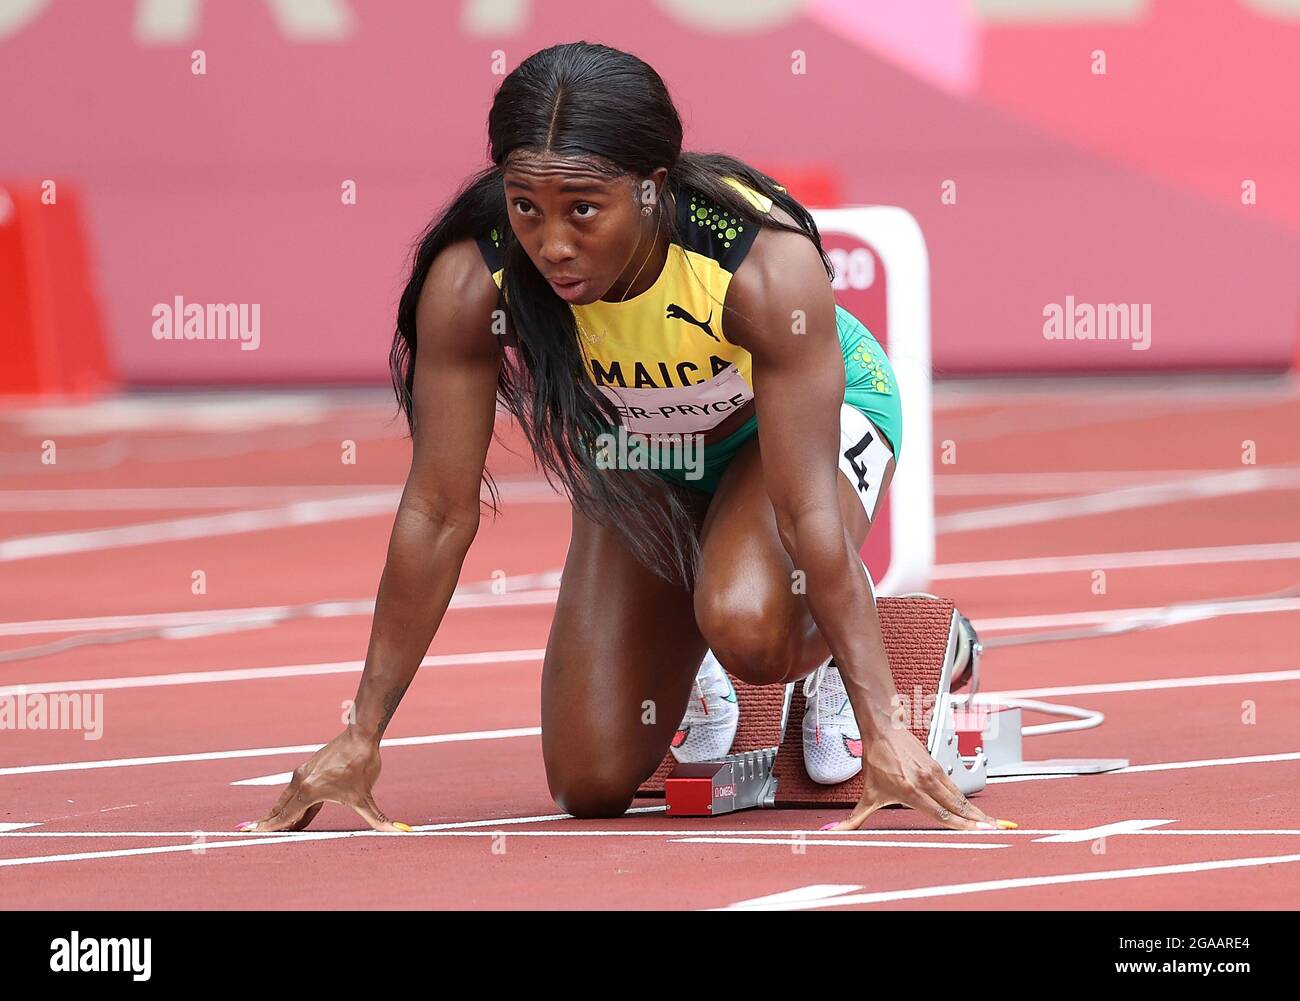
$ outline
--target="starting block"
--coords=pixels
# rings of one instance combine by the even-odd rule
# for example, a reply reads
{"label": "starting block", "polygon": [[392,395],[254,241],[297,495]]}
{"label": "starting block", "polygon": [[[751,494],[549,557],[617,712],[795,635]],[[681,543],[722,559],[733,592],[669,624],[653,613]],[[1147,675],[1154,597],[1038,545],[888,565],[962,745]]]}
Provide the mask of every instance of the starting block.
{"label": "starting block", "polygon": [[[1128,766],[1127,759],[1055,759],[1023,761],[1022,732],[1048,732],[1098,724],[1101,715],[1059,706],[1061,715],[1077,715],[1077,721],[1024,729],[1021,723],[1022,707],[1013,700],[977,700],[982,644],[970,621],[956,610],[951,600],[930,596],[878,597],[877,608],[898,699],[895,719],[914,734],[966,796],[983,791],[989,778],[1041,774],[1094,774]],[[789,719],[803,719],[802,683],[755,688],[733,678],[740,706],[740,722],[730,755],[713,761],[680,765],[670,753],[637,794],[646,797],[665,796],[668,816],[712,816],[753,807],[854,806],[864,791],[862,775],[836,785],[821,785],[809,778],[803,764],[802,727],[797,724],[786,733]],[[1025,702],[1026,708],[1055,713],[1057,706]],[[967,688],[967,695],[955,699],[952,692]]]}
{"label": "starting block", "polygon": [[[834,786],[819,785],[807,775],[803,762],[801,726],[795,725],[786,737],[788,719],[802,719],[804,703],[801,685],[752,687],[733,678],[740,706],[740,723],[731,755],[715,761],[680,765],[670,753],[639,791],[639,796],[665,796],[670,816],[713,815],[753,806],[786,806],[855,805],[862,795],[863,780],[860,775]],[[963,792],[970,795],[985,787],[987,757],[979,751],[966,758],[960,754],[950,693],[955,682],[964,685],[977,676],[978,637],[948,599],[921,597],[878,598],[877,608],[894,682],[899,695],[896,718],[922,742]]]}
{"label": "starting block", "polygon": [[776,782],[772,767],[776,756],[776,747],[730,755],[716,761],[677,764],[665,781],[665,795],[667,816],[702,815],[716,815],[753,807],[774,805]]}

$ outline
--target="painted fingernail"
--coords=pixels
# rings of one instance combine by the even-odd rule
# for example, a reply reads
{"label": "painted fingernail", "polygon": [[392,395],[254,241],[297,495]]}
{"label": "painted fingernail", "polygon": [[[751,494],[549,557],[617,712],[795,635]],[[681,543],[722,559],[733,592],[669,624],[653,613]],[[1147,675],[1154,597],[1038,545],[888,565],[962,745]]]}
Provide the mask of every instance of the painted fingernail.
{"label": "painted fingernail", "polygon": [[986,830],[994,830],[998,829],[996,825],[988,822],[977,822],[976,825],[977,829]]}
{"label": "painted fingernail", "polygon": [[412,828],[408,825],[404,823],[398,822],[394,822],[393,826],[402,831],[408,833],[412,833]]}
{"label": "painted fingernail", "polygon": [[831,822],[818,829],[821,831],[825,831],[830,830],[836,826],[836,822]]}
{"label": "painted fingernail", "polygon": [[1014,822],[1003,820],[997,820],[997,826],[1002,829],[1017,829],[1019,825]]}
{"label": "painted fingernail", "polygon": [[248,821],[250,822],[243,822],[236,827],[236,831],[244,832],[251,831],[257,827],[257,822]]}

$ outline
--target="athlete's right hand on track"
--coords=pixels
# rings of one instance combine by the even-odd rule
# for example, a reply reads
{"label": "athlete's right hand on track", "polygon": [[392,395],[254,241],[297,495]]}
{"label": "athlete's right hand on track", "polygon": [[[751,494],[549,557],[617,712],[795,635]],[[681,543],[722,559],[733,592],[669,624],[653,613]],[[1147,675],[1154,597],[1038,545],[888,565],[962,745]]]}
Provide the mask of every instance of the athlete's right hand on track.
{"label": "athlete's right hand on track", "polygon": [[874,812],[887,805],[900,804],[932,816],[947,828],[956,830],[1007,829],[1018,826],[1011,822],[995,820],[970,802],[956,786],[921,742],[907,728],[888,726],[869,739],[864,732],[862,773],[864,781],[862,797],[848,819],[834,825],[827,825],[823,830],[859,830]]}
{"label": "athlete's right hand on track", "polygon": [[294,771],[292,779],[271,811],[258,821],[239,825],[238,831],[253,832],[301,831],[309,825],[326,801],[350,807],[374,830],[388,832],[409,832],[411,827],[389,820],[375,802],[372,791],[382,769],[378,741],[358,734],[350,727],[334,738]]}

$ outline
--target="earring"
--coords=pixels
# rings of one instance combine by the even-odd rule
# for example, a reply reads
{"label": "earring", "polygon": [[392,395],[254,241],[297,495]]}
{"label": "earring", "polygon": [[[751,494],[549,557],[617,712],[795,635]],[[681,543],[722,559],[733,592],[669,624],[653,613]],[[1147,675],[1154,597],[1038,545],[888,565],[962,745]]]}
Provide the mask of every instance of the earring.
{"label": "earring", "polygon": [[653,211],[653,206],[649,205],[642,206],[641,213],[644,216],[649,216]]}

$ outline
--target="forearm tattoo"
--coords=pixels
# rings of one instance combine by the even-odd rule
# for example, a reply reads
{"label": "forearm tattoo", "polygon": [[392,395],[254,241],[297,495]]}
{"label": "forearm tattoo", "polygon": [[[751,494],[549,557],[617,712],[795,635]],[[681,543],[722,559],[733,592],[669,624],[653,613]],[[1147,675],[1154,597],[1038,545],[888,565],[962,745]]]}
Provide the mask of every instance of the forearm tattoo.
{"label": "forearm tattoo", "polygon": [[405,693],[407,685],[387,691],[383,698],[383,706],[384,712],[379,725],[380,733],[384,732]]}

